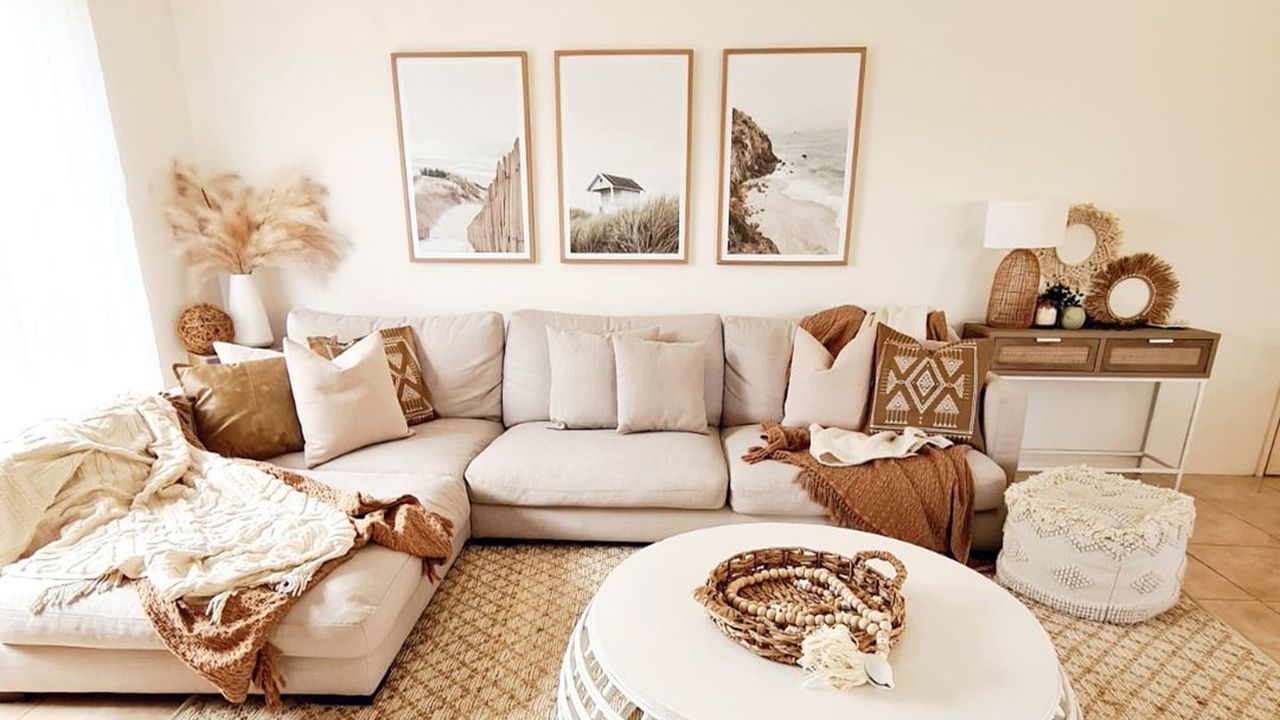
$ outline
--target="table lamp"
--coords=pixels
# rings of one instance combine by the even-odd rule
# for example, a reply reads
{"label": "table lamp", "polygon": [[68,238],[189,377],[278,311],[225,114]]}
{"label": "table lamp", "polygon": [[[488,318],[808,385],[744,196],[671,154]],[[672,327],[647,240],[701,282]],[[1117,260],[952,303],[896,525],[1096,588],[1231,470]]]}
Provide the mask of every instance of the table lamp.
{"label": "table lamp", "polygon": [[1059,247],[1065,237],[1069,207],[1065,201],[1001,201],[988,203],[983,247],[997,249],[1011,249],[997,268],[990,292],[986,318],[986,325],[996,328],[1029,328],[1033,322],[1040,281],[1040,267],[1037,257],[1029,248]]}

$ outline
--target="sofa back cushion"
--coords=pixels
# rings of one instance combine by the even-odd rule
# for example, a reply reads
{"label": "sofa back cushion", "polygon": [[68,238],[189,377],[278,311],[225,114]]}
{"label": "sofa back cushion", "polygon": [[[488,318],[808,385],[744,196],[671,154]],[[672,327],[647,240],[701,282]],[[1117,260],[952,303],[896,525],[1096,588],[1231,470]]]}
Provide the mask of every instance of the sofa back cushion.
{"label": "sofa back cushion", "polygon": [[791,358],[793,337],[798,324],[797,319],[736,316],[724,317],[724,354],[725,358],[723,412],[723,425],[727,427],[759,423],[766,420],[781,421],[784,414],[784,403],[787,387],[787,369]]}
{"label": "sofa back cushion", "polygon": [[290,311],[287,323],[287,337],[305,345],[310,336],[334,336],[343,341],[361,337],[378,330],[403,326],[411,327],[416,337],[420,364],[437,416],[499,420],[502,416],[502,386],[504,341],[502,315],[488,312],[415,317],[346,315],[303,309]]}
{"label": "sofa back cushion", "polygon": [[658,327],[660,340],[680,342],[705,342],[705,363],[704,386],[708,426],[720,426],[725,367],[722,323],[719,315],[701,314],[661,316],[613,316],[581,315],[535,310],[520,310],[511,314],[508,322],[504,369],[502,376],[503,390],[502,412],[505,424],[509,427],[520,423],[549,420],[550,368],[546,327],[601,334],[644,327]]}

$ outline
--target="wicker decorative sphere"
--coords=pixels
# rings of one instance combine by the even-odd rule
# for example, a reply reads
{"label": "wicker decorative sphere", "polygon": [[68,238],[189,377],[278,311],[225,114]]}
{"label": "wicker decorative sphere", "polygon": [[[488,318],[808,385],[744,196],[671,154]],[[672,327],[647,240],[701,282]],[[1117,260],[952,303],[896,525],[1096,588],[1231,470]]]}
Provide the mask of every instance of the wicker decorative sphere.
{"label": "wicker decorative sphere", "polygon": [[226,312],[208,303],[200,303],[187,308],[180,314],[176,329],[178,337],[186,350],[192,353],[203,355],[213,354],[214,350],[212,345],[214,341],[231,342],[234,337],[234,327],[232,319]]}

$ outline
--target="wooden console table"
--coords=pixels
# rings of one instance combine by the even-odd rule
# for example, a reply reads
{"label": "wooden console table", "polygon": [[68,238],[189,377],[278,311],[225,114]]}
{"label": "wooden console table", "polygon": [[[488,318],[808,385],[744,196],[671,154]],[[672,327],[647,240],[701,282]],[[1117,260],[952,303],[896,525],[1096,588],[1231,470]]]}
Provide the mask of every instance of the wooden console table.
{"label": "wooden console table", "polygon": [[[1174,475],[1176,488],[1180,487],[1194,426],[1219,343],[1219,334],[1197,329],[1163,329],[1147,327],[1128,329],[1000,329],[972,322],[963,327],[964,338],[989,338],[992,342],[992,372],[1015,380],[1043,382],[1126,382],[1153,383],[1154,387],[1139,448],[1129,451],[1050,448],[1025,448],[1018,469],[1022,471],[1039,471],[1061,464],[1047,461],[1049,456],[1082,458],[1091,465],[1110,472]],[[1152,422],[1163,385],[1171,383],[1194,383],[1195,397],[1176,462],[1165,460],[1151,453],[1148,446]]]}

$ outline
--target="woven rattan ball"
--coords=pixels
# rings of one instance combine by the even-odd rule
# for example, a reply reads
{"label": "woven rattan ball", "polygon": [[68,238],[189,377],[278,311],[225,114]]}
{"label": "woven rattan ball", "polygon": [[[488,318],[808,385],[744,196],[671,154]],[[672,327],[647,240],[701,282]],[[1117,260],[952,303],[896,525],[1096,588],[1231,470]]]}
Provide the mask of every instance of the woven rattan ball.
{"label": "woven rattan ball", "polygon": [[219,308],[207,303],[199,303],[185,309],[180,315],[176,329],[178,337],[186,350],[192,353],[203,355],[213,354],[214,350],[212,345],[214,341],[231,342],[234,337],[234,325],[231,317]]}

